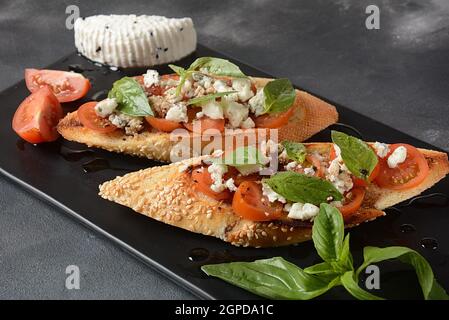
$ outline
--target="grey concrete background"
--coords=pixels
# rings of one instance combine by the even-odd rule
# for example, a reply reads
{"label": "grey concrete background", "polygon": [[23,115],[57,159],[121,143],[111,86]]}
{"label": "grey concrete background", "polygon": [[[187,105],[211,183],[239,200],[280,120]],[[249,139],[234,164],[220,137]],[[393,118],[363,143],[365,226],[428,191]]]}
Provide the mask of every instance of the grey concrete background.
{"label": "grey concrete background", "polygon": [[[155,14],[176,17],[189,16],[194,19],[201,43],[235,57],[277,76],[287,77],[300,86],[444,149],[449,150],[449,115],[448,111],[449,91],[449,0],[348,0],[272,1],[268,0],[234,1],[139,1],[132,0],[48,1],[0,0],[0,90],[23,78],[24,67],[43,67],[74,50],[73,32],[65,28],[65,8],[71,4],[79,5],[82,16],[104,13],[118,13]],[[126,299],[189,299],[194,297],[180,287],[156,273],[106,240],[0,177],[0,298],[55,299],[101,298]],[[71,264],[79,265],[81,272],[81,290],[65,290],[65,267]],[[381,11],[381,29],[370,31],[365,28],[365,9],[368,4],[377,4]]]}

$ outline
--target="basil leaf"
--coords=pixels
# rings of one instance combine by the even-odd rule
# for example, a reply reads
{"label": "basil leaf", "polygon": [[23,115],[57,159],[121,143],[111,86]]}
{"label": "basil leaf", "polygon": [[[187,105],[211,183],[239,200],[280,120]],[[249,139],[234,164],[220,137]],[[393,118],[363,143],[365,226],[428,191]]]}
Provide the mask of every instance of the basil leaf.
{"label": "basil leaf", "polygon": [[171,64],[167,65],[177,74],[180,76],[181,76],[187,71],[184,68]]}
{"label": "basil leaf", "polygon": [[333,197],[333,200],[338,201],[343,198],[342,194],[329,182],[315,177],[308,176],[291,171],[275,173],[271,178],[263,180],[276,192],[288,200],[293,202],[310,203],[315,205],[319,205],[324,202],[326,202],[329,196]]}
{"label": "basil leaf", "polygon": [[251,262],[236,262],[202,266],[201,268],[207,275],[217,277],[225,281],[263,297],[271,299],[295,299],[306,300],[311,299],[324,293],[339,283],[339,278],[337,277],[330,280],[306,273],[302,269],[280,257],[275,257],[270,259],[258,260]]}
{"label": "basil leaf", "polygon": [[118,104],[117,110],[127,115],[134,116],[155,116],[151,108],[145,93],[140,85],[137,81],[132,78],[128,77],[121,78],[123,79],[115,81],[112,88],[108,94],[108,98],[115,98]]}
{"label": "basil leaf", "polygon": [[234,150],[230,152],[225,153],[224,157],[220,158],[212,159],[212,162],[229,165],[237,168],[241,166],[244,167],[244,166],[261,165],[266,164],[269,160],[257,147],[253,146],[241,146],[243,147],[238,147]]}
{"label": "basil leaf", "polygon": [[362,300],[385,300],[382,298],[372,294],[367,291],[364,290],[359,286],[357,280],[356,282],[354,271],[348,271],[342,275],[340,279],[341,283],[349,293],[357,299]]}
{"label": "basil leaf", "polygon": [[193,62],[189,68],[189,70],[197,70],[201,69],[201,71],[205,70],[205,73],[212,75],[222,76],[237,77],[246,77],[246,75],[242,72],[238,66],[225,59],[210,57],[202,57],[197,59]]}
{"label": "basil leaf", "polygon": [[222,92],[210,94],[203,96],[198,97],[191,99],[187,102],[187,105],[200,105],[215,99],[218,98],[234,93],[238,92],[236,91],[229,91],[225,92]]}
{"label": "basil leaf", "polygon": [[306,147],[301,143],[289,141],[284,141],[280,144],[285,148],[287,155],[289,159],[295,161],[300,164],[303,163],[306,157],[307,153]]}
{"label": "basil leaf", "polygon": [[352,255],[350,251],[350,234],[348,233],[345,237],[343,243],[341,252],[337,262],[337,266],[333,266],[337,269],[339,269],[342,271],[354,270],[353,263],[353,259]]}
{"label": "basil leaf", "polygon": [[263,89],[263,91],[265,98],[264,108],[264,112],[274,113],[278,112],[282,112],[288,109],[294,102],[296,98],[296,92],[291,83],[288,79],[277,79],[267,83]]}
{"label": "basil leaf", "polygon": [[307,273],[322,276],[326,276],[335,277],[339,275],[334,269],[332,265],[331,264],[326,262],[322,262],[306,268],[303,270]]}
{"label": "basil leaf", "polygon": [[339,210],[329,204],[323,203],[320,206],[320,210],[317,216],[315,217],[312,229],[312,236],[313,242],[319,256],[326,262],[331,263],[340,259],[343,247],[344,229],[344,224],[342,216]]}
{"label": "basil leaf", "polygon": [[424,257],[423,257],[417,252],[411,249],[404,247],[395,246],[384,248],[372,247],[364,247],[364,262],[361,267],[357,271],[357,276],[369,265],[383,261],[397,258],[404,263],[410,264],[414,268],[423,292],[424,298],[427,300],[449,300],[449,296],[441,286],[436,281],[431,267]]}
{"label": "basil leaf", "polygon": [[341,132],[333,131],[331,133],[332,140],[341,150],[341,156],[348,169],[357,177],[367,180],[378,163],[378,159],[375,153],[364,141]]}

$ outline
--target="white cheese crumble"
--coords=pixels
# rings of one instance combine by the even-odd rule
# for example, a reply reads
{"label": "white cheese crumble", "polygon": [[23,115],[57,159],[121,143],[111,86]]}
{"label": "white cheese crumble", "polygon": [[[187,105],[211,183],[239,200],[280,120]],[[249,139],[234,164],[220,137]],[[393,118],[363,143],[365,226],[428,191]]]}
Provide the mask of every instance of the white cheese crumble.
{"label": "white cheese crumble", "polygon": [[176,103],[171,106],[171,107],[167,112],[165,119],[172,121],[179,122],[188,122],[187,109],[187,108],[184,104],[180,103]]}
{"label": "white cheese crumble", "polygon": [[352,179],[350,173],[347,169],[345,165],[339,161],[338,157],[331,161],[329,166],[327,170],[326,179],[330,181],[339,192],[343,193],[348,191],[352,189],[353,185]]}
{"label": "white cheese crumble", "polygon": [[377,142],[376,141],[373,145],[373,149],[374,148],[377,155],[378,156],[381,158],[383,158],[388,154],[390,150],[388,144]]}
{"label": "white cheese crumble", "polygon": [[237,188],[235,184],[234,183],[234,179],[232,178],[228,178],[230,179],[226,180],[225,184],[226,188],[230,190],[231,191],[237,191]]}
{"label": "white cheese crumble", "polygon": [[136,134],[143,129],[143,121],[141,117],[137,117],[129,116],[125,114],[121,113],[112,113],[108,118],[111,123],[117,127],[120,128],[124,128],[127,135],[131,135]]}
{"label": "white cheese crumble", "polygon": [[242,120],[241,127],[241,128],[246,129],[254,128],[255,126],[255,124],[253,120],[249,117],[248,118],[243,121]]}
{"label": "white cheese crumble", "polygon": [[256,94],[256,95],[251,98],[248,102],[249,106],[251,112],[258,116],[264,113],[264,109],[265,97],[263,91],[263,89],[259,89]]}
{"label": "white cheese crumble", "polygon": [[388,158],[387,161],[388,165],[390,168],[394,168],[398,166],[397,165],[402,163],[406,160],[407,154],[407,150],[404,146],[400,146],[396,148]]}
{"label": "white cheese crumble", "polygon": [[290,162],[285,166],[285,170],[290,171],[291,171],[297,168],[298,164],[297,162],[293,161],[294,162]]}
{"label": "white cheese crumble", "polygon": [[306,167],[308,168],[304,168],[304,173],[305,175],[314,176],[315,174],[315,169],[314,171],[313,167]]}
{"label": "white cheese crumble", "polygon": [[232,88],[237,91],[238,91],[237,94],[240,101],[245,102],[249,99],[255,95],[251,89],[251,82],[249,79],[241,78],[234,78],[232,82]]}
{"label": "white cheese crumble", "polygon": [[319,211],[318,207],[312,204],[308,203],[303,204],[301,203],[293,203],[290,208],[288,212],[288,218],[294,219],[305,220],[310,220],[312,221],[316,215],[318,215]]}
{"label": "white cheese crumble", "polygon": [[241,124],[248,116],[249,111],[247,107],[239,103],[232,101],[228,101],[228,102],[224,104],[224,113],[225,117],[229,120],[229,123],[232,128],[239,128]]}
{"label": "white cheese crumble", "polygon": [[146,73],[144,75],[144,83],[145,87],[150,87],[153,85],[157,85],[159,82],[159,74],[156,70],[148,69]]}
{"label": "white cheese crumble", "polygon": [[114,112],[118,105],[116,99],[114,98],[107,98],[97,103],[95,107],[95,111],[97,115],[104,118],[108,116]]}
{"label": "white cheese crumble", "polygon": [[262,183],[262,189],[263,195],[267,197],[269,201],[269,202],[273,202],[278,201],[282,203],[286,203],[286,199],[280,195],[273,191],[269,185],[265,183]]}
{"label": "white cheese crumble", "polygon": [[218,193],[223,191],[226,187],[226,186],[223,182],[223,176],[227,171],[228,170],[226,165],[213,163],[213,164],[208,167],[208,171],[210,174],[213,184],[210,186],[211,190]]}
{"label": "white cheese crumble", "polygon": [[201,116],[207,116],[212,119],[224,119],[223,110],[223,109],[220,104],[215,101],[212,101],[202,106],[202,109]]}

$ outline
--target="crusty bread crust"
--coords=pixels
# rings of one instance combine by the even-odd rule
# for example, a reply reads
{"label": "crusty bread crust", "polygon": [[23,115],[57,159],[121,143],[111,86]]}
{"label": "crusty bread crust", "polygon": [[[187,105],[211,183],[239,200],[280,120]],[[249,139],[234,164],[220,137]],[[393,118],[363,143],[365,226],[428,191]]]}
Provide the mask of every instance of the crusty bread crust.
{"label": "crusty bread crust", "polygon": [[[135,211],[162,222],[201,234],[213,236],[238,246],[267,247],[279,246],[302,242],[310,239],[312,231],[310,227],[297,225],[279,221],[273,222],[255,222],[241,218],[234,214],[230,204],[217,201],[195,191],[189,171],[185,171],[186,166],[200,164],[202,157],[164,166],[154,167],[125,175],[104,183],[100,187],[100,196],[106,199],[131,208]],[[402,191],[382,190],[376,187],[369,188],[364,202],[358,213],[354,214],[345,226],[352,227],[367,221],[371,221],[386,214],[381,210],[412,197],[435,184],[449,173],[449,165],[447,154],[435,151],[420,149],[428,161],[430,173],[426,180],[420,185],[414,189]],[[315,143],[306,145],[319,151],[328,152],[330,143]]]}
{"label": "crusty bread crust", "polygon": [[[105,149],[112,152],[124,153],[132,155],[166,162],[170,162],[170,155],[172,150],[177,143],[175,139],[169,140],[172,134],[154,131],[145,131],[134,136],[127,136],[120,129],[112,133],[104,134],[88,129],[81,124],[76,111],[68,114],[59,123],[57,129],[60,134],[67,140],[83,143],[91,147],[95,147]],[[278,139],[281,141],[286,139],[296,141],[303,141],[334,123],[338,121],[338,114],[335,107],[303,91],[296,90],[297,94],[296,99],[294,104],[295,112],[288,124],[278,130]],[[245,132],[246,134],[254,132],[265,132],[265,129],[248,129],[231,131],[228,136],[236,137]],[[257,83],[258,86],[263,86],[273,79],[259,78],[253,78]],[[209,141],[203,141],[202,146],[208,145]],[[196,134],[190,134],[190,138],[194,139]],[[266,132],[266,136],[269,136],[269,132]],[[226,139],[226,137],[220,137],[220,139]],[[190,144],[192,148],[194,144]]]}

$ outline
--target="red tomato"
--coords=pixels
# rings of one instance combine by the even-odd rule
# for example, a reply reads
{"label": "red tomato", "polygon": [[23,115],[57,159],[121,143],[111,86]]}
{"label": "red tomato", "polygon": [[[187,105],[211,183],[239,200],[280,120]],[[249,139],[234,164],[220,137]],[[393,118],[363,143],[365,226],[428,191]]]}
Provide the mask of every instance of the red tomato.
{"label": "red tomato", "polygon": [[218,201],[222,200],[226,200],[232,198],[232,194],[230,190],[226,189],[223,191],[218,193],[214,191],[210,188],[213,182],[207,168],[200,169],[195,169],[192,173],[192,177],[194,184],[195,189],[212,198]]}
{"label": "red tomato", "polygon": [[78,73],[54,70],[25,69],[25,79],[28,90],[33,93],[43,86],[49,86],[60,102],[68,102],[78,100],[86,95],[90,88],[90,82],[82,75]]}
{"label": "red tomato", "polygon": [[282,210],[283,206],[280,202],[270,203],[266,197],[262,193],[261,185],[253,181],[243,181],[240,185],[234,195],[232,203],[232,207],[235,213],[245,219],[256,221],[268,221],[278,219],[282,214]]}
{"label": "red tomato", "polygon": [[146,121],[154,128],[160,131],[167,132],[171,132],[176,129],[178,128],[182,128],[183,126],[182,124],[174,121],[167,120],[162,118],[150,117],[145,117]]}
{"label": "red tomato", "polygon": [[22,138],[27,141],[34,144],[44,142],[48,142],[56,140],[59,136],[56,127],[59,121],[63,116],[63,111],[59,102],[51,90],[47,87],[43,87],[38,89],[24,100],[20,105],[16,111],[13,118],[12,123],[13,130]]}
{"label": "red tomato", "polygon": [[102,133],[110,133],[116,130],[118,128],[112,124],[109,120],[101,117],[97,115],[95,111],[95,107],[97,103],[96,101],[91,101],[93,102],[88,102],[84,104],[78,109],[77,114],[80,121],[84,126],[92,130]]}
{"label": "red tomato", "polygon": [[257,128],[265,128],[274,129],[279,128],[285,125],[289,122],[289,120],[293,115],[295,111],[295,107],[291,107],[288,110],[280,113],[272,114],[267,114],[259,116],[255,118],[255,124]]}
{"label": "red tomato", "polygon": [[[429,173],[429,169],[427,161],[424,156],[419,150],[412,146],[407,144],[394,144],[390,146],[390,151],[387,156],[379,161],[380,167],[380,171],[375,181],[379,187],[394,190],[402,190],[415,187],[425,180]],[[399,164],[395,168],[391,168],[388,166],[387,159],[395,149],[400,146],[407,148],[407,157],[403,163]]]}
{"label": "red tomato", "polygon": [[309,154],[306,156],[306,160],[312,164],[315,170],[315,176],[320,177],[322,177],[321,178],[325,176],[325,169],[321,164],[321,162],[317,155]]}
{"label": "red tomato", "polygon": [[184,127],[188,129],[189,131],[197,133],[202,133],[209,129],[214,129],[219,131],[220,132],[224,132],[225,126],[225,120],[223,119],[211,119],[207,117],[203,117],[201,118],[193,121],[193,122],[186,123],[185,122]]}
{"label": "red tomato", "polygon": [[349,218],[352,214],[357,212],[359,208],[360,208],[365,196],[365,189],[363,188],[353,188],[347,195],[345,201],[346,201],[345,205],[339,208],[340,211],[344,219],[345,219]]}

